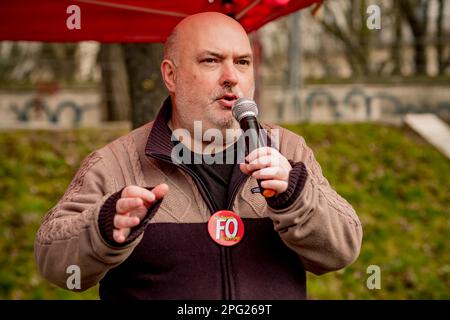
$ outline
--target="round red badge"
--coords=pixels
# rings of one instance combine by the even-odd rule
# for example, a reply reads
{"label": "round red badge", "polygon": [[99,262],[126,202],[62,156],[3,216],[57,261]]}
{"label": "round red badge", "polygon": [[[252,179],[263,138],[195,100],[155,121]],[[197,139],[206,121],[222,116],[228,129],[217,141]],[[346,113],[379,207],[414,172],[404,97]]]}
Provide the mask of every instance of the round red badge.
{"label": "round red badge", "polygon": [[241,241],[243,237],[244,233],[244,225],[240,217],[233,212],[228,210],[222,210],[213,214],[210,218],[208,224],[208,230],[209,234],[214,241],[221,245],[226,246],[231,246],[235,245]]}

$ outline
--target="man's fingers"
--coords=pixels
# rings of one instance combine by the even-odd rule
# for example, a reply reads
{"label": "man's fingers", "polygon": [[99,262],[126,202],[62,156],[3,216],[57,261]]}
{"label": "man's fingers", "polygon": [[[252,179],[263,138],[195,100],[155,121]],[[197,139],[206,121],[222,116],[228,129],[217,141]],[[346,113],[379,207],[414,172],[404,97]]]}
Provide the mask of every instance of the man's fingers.
{"label": "man's fingers", "polygon": [[124,228],[126,229],[114,229],[113,232],[113,237],[115,241],[119,243],[123,243],[126,239],[130,233],[130,229],[128,228]]}
{"label": "man's fingers", "polygon": [[247,169],[247,164],[243,163],[240,163],[240,169],[244,174],[249,175],[251,174],[251,171]]}
{"label": "man's fingers", "polygon": [[169,190],[169,186],[167,184],[163,183],[162,183],[153,188],[151,192],[154,194],[156,200],[158,200],[165,196]]}
{"label": "man's fingers", "polygon": [[265,188],[266,189],[271,189],[277,191],[277,193],[282,193],[286,191],[288,186],[288,182],[287,181],[277,180],[265,180],[261,182],[261,187]]}
{"label": "man's fingers", "polygon": [[265,155],[255,159],[249,163],[247,164],[247,168],[249,171],[253,171],[259,169],[272,166],[272,167],[279,166],[279,158],[274,156],[269,155]]}
{"label": "man's fingers", "polygon": [[255,179],[268,180],[266,179],[286,180],[288,179],[288,175],[283,168],[279,167],[267,167],[253,172],[252,175]]}
{"label": "man's fingers", "polygon": [[140,219],[138,220],[143,220],[147,214],[148,208],[144,206],[141,206],[129,212],[129,216],[132,217],[136,217]]}
{"label": "man's fingers", "polygon": [[122,214],[128,212],[137,208],[140,206],[143,206],[144,202],[141,198],[122,198],[117,201],[116,206],[116,212]]}
{"label": "man's fingers", "polygon": [[123,189],[121,196],[123,198],[140,198],[148,203],[153,203],[155,199],[155,195],[150,191],[144,188],[136,186],[128,186]]}
{"label": "man's fingers", "polygon": [[131,228],[139,224],[140,220],[136,215],[131,216],[116,214],[114,217],[114,227],[118,229],[127,228]]}
{"label": "man's fingers", "polygon": [[274,154],[275,155],[278,151],[275,149],[271,147],[266,147],[261,147],[254,150],[245,158],[249,163],[258,158],[266,155],[270,155]]}
{"label": "man's fingers", "polygon": [[[160,199],[164,197],[167,193],[169,189],[168,185],[164,183],[158,185],[150,191],[144,188],[136,186],[128,186],[122,191],[121,198],[138,198],[142,199],[147,207],[154,203],[155,201]],[[127,207],[129,210],[124,209],[120,212],[130,211],[139,206],[140,205],[133,202]]]}
{"label": "man's fingers", "polygon": [[122,233],[121,230],[114,229],[113,232],[113,237],[115,241],[119,243],[123,243],[125,240],[125,238]]}

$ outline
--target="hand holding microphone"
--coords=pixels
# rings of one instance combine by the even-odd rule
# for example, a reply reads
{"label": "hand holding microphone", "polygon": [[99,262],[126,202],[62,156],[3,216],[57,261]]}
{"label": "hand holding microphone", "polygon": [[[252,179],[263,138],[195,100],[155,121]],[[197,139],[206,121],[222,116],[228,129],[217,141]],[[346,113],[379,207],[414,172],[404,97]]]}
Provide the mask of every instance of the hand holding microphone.
{"label": "hand holding microphone", "polygon": [[265,145],[259,134],[260,127],[257,121],[258,110],[255,102],[247,98],[240,98],[234,104],[232,110],[233,115],[238,122],[246,137],[246,158],[247,163],[240,163],[240,170],[247,175],[251,175],[257,180],[263,196],[269,198],[286,191],[288,186],[289,173],[292,168],[288,160],[275,149]]}

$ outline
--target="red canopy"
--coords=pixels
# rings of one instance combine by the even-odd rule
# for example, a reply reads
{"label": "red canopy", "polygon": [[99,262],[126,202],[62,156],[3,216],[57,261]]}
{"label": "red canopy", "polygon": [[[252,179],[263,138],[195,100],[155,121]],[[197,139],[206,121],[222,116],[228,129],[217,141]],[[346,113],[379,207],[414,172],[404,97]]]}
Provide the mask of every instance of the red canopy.
{"label": "red canopy", "polygon": [[[13,0],[0,0],[0,40],[22,40],[60,42],[70,42],[86,40],[94,40],[102,42],[164,42],[167,36],[176,24],[184,17],[195,13],[209,11],[223,12],[232,16],[240,22],[248,33],[277,18],[308,6],[321,0],[169,0]],[[79,29],[74,28],[74,20],[79,17]],[[79,9],[80,16],[75,17]],[[69,7],[75,5],[79,7]]]}

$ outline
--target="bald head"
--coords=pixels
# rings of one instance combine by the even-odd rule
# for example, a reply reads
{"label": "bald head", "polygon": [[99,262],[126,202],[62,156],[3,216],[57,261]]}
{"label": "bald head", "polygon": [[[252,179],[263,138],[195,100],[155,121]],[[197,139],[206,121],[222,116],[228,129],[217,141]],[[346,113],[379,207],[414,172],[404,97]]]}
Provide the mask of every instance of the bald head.
{"label": "bald head", "polygon": [[219,128],[223,131],[227,128],[240,127],[231,112],[232,102],[241,97],[253,97],[254,89],[253,56],[249,39],[245,31],[237,21],[223,14],[214,12],[209,12],[192,15],[182,20],[175,28],[165,45],[164,59],[161,64],[161,70],[164,82],[170,94],[172,101],[172,120],[174,128],[189,128],[190,132],[194,132],[193,126],[195,121],[202,121],[202,127],[205,131],[210,128]]}
{"label": "bald head", "polygon": [[169,59],[173,61],[178,60],[179,52],[184,52],[186,43],[191,45],[194,43],[202,40],[203,36],[210,36],[220,38],[224,41],[229,40],[228,35],[233,34],[234,38],[242,38],[239,40],[248,42],[249,49],[251,47],[246,33],[242,26],[235,20],[224,14],[216,12],[204,12],[189,16],[180,21],[166,40],[164,47],[164,59]]}

